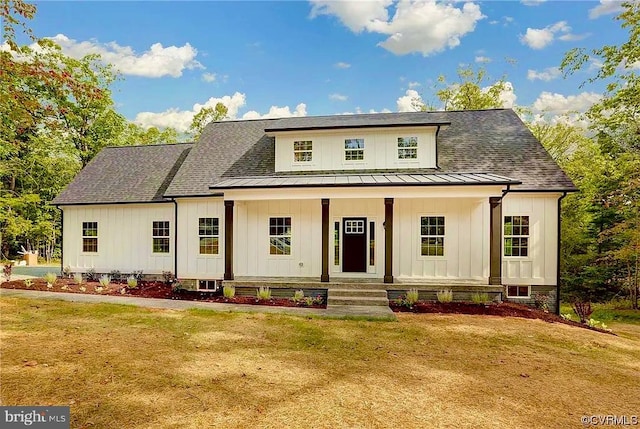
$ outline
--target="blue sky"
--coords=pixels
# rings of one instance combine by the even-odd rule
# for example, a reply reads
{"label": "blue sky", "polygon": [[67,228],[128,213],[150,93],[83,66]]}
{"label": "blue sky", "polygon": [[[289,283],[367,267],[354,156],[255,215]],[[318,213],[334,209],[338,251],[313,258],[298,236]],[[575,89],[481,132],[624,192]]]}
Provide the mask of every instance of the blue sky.
{"label": "blue sky", "polygon": [[583,110],[596,101],[603,89],[601,85],[578,86],[598,67],[594,62],[589,70],[563,80],[557,69],[565,52],[574,47],[592,48],[624,42],[628,37],[615,19],[621,3],[613,1],[542,1],[436,2],[424,0],[328,1],[295,1],[105,2],[38,2],[38,13],[30,25],[38,37],[53,37],[68,55],[77,56],[98,51],[122,73],[123,80],[115,84],[113,97],[121,114],[144,125],[173,126],[184,131],[194,113],[204,105],[227,104],[233,118],[272,116],[311,115],[408,110],[411,98],[420,97],[435,104],[434,83],[441,73],[453,80],[460,64],[484,66],[492,79],[504,76],[514,89],[504,94],[505,105],[533,106],[535,111],[557,115],[569,110]]}

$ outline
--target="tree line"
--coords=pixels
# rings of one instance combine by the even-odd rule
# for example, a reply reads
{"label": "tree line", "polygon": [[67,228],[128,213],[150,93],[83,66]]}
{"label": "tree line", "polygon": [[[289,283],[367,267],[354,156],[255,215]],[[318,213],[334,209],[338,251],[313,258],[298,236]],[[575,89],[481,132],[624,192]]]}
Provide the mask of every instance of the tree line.
{"label": "tree line", "polygon": [[[36,7],[21,0],[0,0],[2,19],[7,49],[0,50],[1,69],[0,144],[0,258],[14,255],[21,246],[37,247],[50,258],[59,255],[60,212],[48,204],[103,147],[179,142],[181,136],[173,129],[143,128],[129,121],[116,111],[110,90],[111,85],[121,77],[95,54],[76,59],[68,57],[52,41],[35,37],[26,23],[36,14]],[[564,198],[562,216],[562,292],[566,298],[600,301],[628,295],[637,309],[639,278],[640,238],[640,78],[636,71],[640,63],[640,2],[623,2],[623,12],[616,18],[628,33],[628,40],[618,46],[607,46],[591,51],[576,49],[567,52],[560,67],[565,75],[576,73],[595,61],[601,65],[597,73],[582,85],[603,82],[607,85],[603,97],[584,114],[580,123],[569,120],[541,120],[527,108],[516,108],[522,119],[581,191]],[[492,83],[483,68],[461,67],[455,83],[441,76],[435,89],[436,105],[427,106],[420,100],[414,100],[415,110],[459,110],[497,108],[504,106],[501,96],[509,87],[505,76]],[[227,117],[227,108],[220,103],[214,108],[205,108],[195,115],[188,137],[197,139],[207,123]],[[15,35],[16,30],[23,31],[33,43],[18,46]]]}

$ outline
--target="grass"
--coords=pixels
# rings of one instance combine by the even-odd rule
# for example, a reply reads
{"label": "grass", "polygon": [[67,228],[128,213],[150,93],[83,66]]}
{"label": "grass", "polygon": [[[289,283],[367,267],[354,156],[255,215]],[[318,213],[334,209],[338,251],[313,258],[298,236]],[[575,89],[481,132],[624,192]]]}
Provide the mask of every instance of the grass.
{"label": "grass", "polygon": [[0,350],[1,354],[0,395],[1,404],[71,405],[71,427],[109,428],[290,427],[364,427],[370,428],[423,427],[490,428],[496,427],[557,428],[581,428],[580,417],[585,414],[638,414],[640,395],[631,394],[640,386],[640,325],[626,325],[631,335],[618,337],[564,325],[524,319],[453,315],[398,314],[398,323],[312,319],[279,315],[160,310],[102,304],[88,304],[15,298],[0,298]]}
{"label": "grass", "polygon": [[[592,312],[591,318],[609,324],[613,322],[620,322],[628,324],[635,324],[640,325],[640,310],[633,310],[631,307],[631,303],[627,301],[617,302],[614,302],[607,303],[596,303],[592,304],[593,314]],[[574,320],[578,320],[570,304],[561,304],[561,313],[565,314],[567,313],[572,315]]]}

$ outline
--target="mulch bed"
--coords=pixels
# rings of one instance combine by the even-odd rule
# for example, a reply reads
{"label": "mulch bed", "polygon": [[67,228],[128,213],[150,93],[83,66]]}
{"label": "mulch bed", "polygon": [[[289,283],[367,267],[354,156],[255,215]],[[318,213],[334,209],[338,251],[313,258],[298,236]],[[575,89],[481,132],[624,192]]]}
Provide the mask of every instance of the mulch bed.
{"label": "mulch bed", "polygon": [[395,312],[455,314],[488,315],[507,317],[516,317],[532,319],[539,319],[551,323],[560,323],[615,335],[614,333],[597,327],[593,327],[577,322],[565,319],[555,314],[526,306],[521,304],[506,302],[483,304],[478,304],[463,302],[454,302],[446,303],[419,301],[411,307],[403,306],[391,301],[390,308]]}
{"label": "mulch bed", "polygon": [[[236,296],[232,298],[226,298],[218,294],[211,292],[180,290],[174,292],[171,286],[163,282],[151,281],[140,281],[136,289],[128,289],[126,282],[113,282],[99,293],[96,289],[101,285],[96,281],[85,281],[82,285],[78,285],[73,279],[59,278],[52,288],[48,288],[46,282],[42,279],[33,279],[31,287],[27,287],[22,279],[1,283],[0,287],[8,289],[16,289],[87,294],[169,299],[224,303],[292,307],[317,308],[326,308],[326,304],[319,304],[307,305],[303,302],[295,302],[287,298],[272,298],[268,300],[259,300],[255,297],[245,296]],[[82,286],[86,290],[80,290]]]}

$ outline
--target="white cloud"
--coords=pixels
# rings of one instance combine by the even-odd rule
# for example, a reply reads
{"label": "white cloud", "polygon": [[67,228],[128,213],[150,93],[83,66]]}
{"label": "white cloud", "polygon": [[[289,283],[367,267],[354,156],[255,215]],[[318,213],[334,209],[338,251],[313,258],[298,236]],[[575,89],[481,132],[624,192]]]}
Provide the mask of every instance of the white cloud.
{"label": "white cloud", "polygon": [[495,20],[491,20],[493,21],[489,21],[490,26],[491,25],[495,25],[499,23],[499,21]]}
{"label": "white cloud", "polygon": [[543,3],[547,1],[548,0],[521,0],[521,3],[526,6],[538,6]]}
{"label": "white cloud", "polygon": [[340,69],[347,69],[351,67],[351,64],[344,62],[339,62],[335,64],[334,63],[334,67]]}
{"label": "white cloud", "polygon": [[540,71],[529,69],[527,75],[527,79],[532,81],[537,80],[545,81],[546,82],[559,78],[562,74],[559,67],[550,67]]}
{"label": "white cloud", "polygon": [[559,40],[564,41],[577,41],[582,40],[590,36],[590,33],[576,34],[568,33],[562,35],[558,37]]}
{"label": "white cloud", "polygon": [[475,62],[478,63],[489,63],[493,60],[491,58],[484,56],[476,56],[475,58]]}
{"label": "white cloud", "polygon": [[214,82],[215,81],[217,76],[216,75],[215,73],[210,73],[206,72],[202,74],[202,80],[208,83]]}
{"label": "white cloud", "polygon": [[415,107],[424,103],[419,93],[414,90],[410,89],[405,92],[405,95],[398,98],[397,101],[397,108],[398,112],[414,112],[420,110]]}
{"label": "white cloud", "polygon": [[298,104],[293,112],[290,110],[289,106],[280,107],[278,106],[271,106],[268,113],[262,115],[255,111],[250,111],[246,113],[242,117],[242,119],[268,119],[272,118],[293,117],[302,117],[307,115],[306,106],[305,102]]}
{"label": "white cloud", "polygon": [[[501,93],[499,97],[502,103],[502,107],[507,108],[513,108],[516,103],[517,97],[514,90],[512,83],[507,81],[504,85],[504,89]],[[487,91],[490,87],[485,87],[482,91]]]}
{"label": "white cloud", "polygon": [[557,93],[551,93],[546,91],[541,93],[532,106],[535,112],[541,113],[564,114],[574,112],[584,112],[594,104],[600,100],[602,96],[599,94],[591,92],[583,92],[577,95],[571,95],[567,96]]}
{"label": "white cloud", "polygon": [[99,54],[104,62],[112,64],[116,70],[126,75],[131,75],[155,78],[167,76],[180,77],[185,69],[205,68],[196,59],[198,51],[188,43],[181,47],[173,46],[164,47],[159,43],[152,44],[149,49],[141,53],[137,53],[129,46],[121,46],[115,42],[101,43],[95,40],[87,41],[77,41],[62,34],[50,38],[59,45],[64,53],[74,58],[80,58],[89,54]]}
{"label": "white cloud", "polygon": [[[311,0],[312,5],[311,18],[321,15],[336,15],[343,24],[355,33],[366,31],[387,36],[389,37],[378,45],[397,55],[403,55],[418,52],[425,56],[458,46],[461,37],[470,32],[474,31],[477,21],[485,18],[478,5],[472,2],[465,2],[461,8],[457,8],[451,3],[438,3],[434,0],[400,0],[396,3],[392,0],[357,1]],[[394,15],[390,19],[388,9],[392,4],[396,6]]]}
{"label": "white cloud", "polygon": [[611,14],[618,13],[623,10],[622,1],[618,0],[600,0],[599,5],[589,10],[589,19],[596,19],[601,16]]}
{"label": "white cloud", "polygon": [[520,39],[521,43],[526,45],[533,49],[537,50],[542,49],[553,42],[557,33],[565,33],[559,37],[570,33],[571,30],[566,21],[559,21],[559,22],[541,29],[527,28],[525,35],[520,35]]}
{"label": "white cloud", "polygon": [[416,88],[421,86],[421,83],[417,82],[409,82],[408,87],[409,88],[411,89]]}
{"label": "white cloud", "polygon": [[329,95],[329,99],[333,101],[347,101],[348,97],[345,95],[337,93],[334,93]]}

